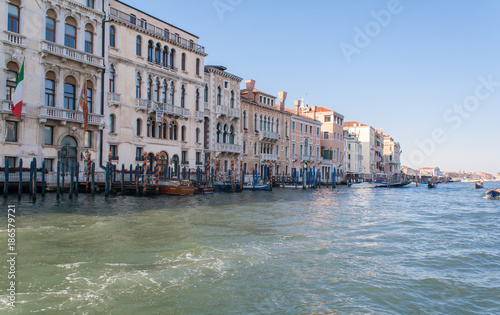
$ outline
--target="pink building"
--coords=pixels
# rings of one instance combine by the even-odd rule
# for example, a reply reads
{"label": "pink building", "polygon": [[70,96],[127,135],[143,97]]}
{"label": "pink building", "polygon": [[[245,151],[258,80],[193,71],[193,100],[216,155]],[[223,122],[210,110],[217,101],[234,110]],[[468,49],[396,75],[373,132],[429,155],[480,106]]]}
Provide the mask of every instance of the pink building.
{"label": "pink building", "polygon": [[308,170],[314,167],[317,171],[321,170],[322,161],[321,154],[321,122],[308,116],[306,107],[300,107],[300,101],[296,100],[295,103],[295,110],[286,109],[284,110],[291,114],[291,140],[290,138],[291,158],[292,163],[291,168],[292,177],[295,174],[302,176],[303,166]]}

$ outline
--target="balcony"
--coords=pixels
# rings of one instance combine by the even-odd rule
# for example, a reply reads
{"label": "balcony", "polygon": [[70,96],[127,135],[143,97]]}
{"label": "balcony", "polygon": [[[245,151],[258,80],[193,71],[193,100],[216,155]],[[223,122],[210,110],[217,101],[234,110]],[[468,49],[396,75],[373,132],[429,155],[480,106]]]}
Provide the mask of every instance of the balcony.
{"label": "balcony", "polygon": [[264,140],[270,140],[275,141],[280,139],[280,137],[279,133],[268,131],[261,131],[260,133],[260,137],[259,137],[261,141]]}
{"label": "balcony", "polygon": [[229,111],[229,117],[233,119],[239,119],[240,117],[240,112],[239,110],[234,108],[230,108]]}
{"label": "balcony", "polygon": [[298,161],[299,159],[299,155],[297,154],[292,154],[292,160],[294,161]]}
{"label": "balcony", "polygon": [[223,152],[227,153],[231,153],[240,154],[242,150],[241,145],[235,144],[220,143],[216,143],[215,146],[215,151]]}
{"label": "balcony", "polygon": [[195,111],[195,117],[196,121],[203,121],[204,119],[204,114],[203,112]]}
{"label": "balcony", "polygon": [[136,98],[136,111],[143,110],[147,110],[148,108],[149,103],[146,99],[142,99]]}
{"label": "balcony", "polygon": [[116,93],[108,93],[108,106],[120,106],[121,104],[121,95]]}
{"label": "balcony", "polygon": [[51,42],[45,41],[41,41],[41,50],[48,53],[62,57],[64,62],[64,59],[68,59],[80,62],[84,64],[89,65],[100,68],[105,68],[103,63],[104,59],[96,55],[91,54],[80,51],[64,46]]}
{"label": "balcony", "polygon": [[[8,100],[4,100],[2,101],[1,112],[5,113],[9,113],[12,114],[12,108],[13,106],[12,101]],[[24,115],[26,114],[26,109],[24,105],[23,105],[21,114]]]}
{"label": "balcony", "polygon": [[305,162],[315,162],[316,160],[316,158],[314,156],[310,155],[300,155],[300,156],[299,160]]}
{"label": "balcony", "polygon": [[16,46],[25,46],[26,37],[16,33],[5,30],[4,31],[4,42]]}
{"label": "balcony", "polygon": [[228,113],[228,107],[226,106],[220,105],[216,105],[215,113],[216,113],[218,117],[222,115],[226,115],[227,117]]}
{"label": "balcony", "polygon": [[[83,119],[83,114],[81,111],[77,111],[46,106],[39,106],[39,116],[43,118],[56,120],[67,121],[75,122],[83,124],[84,120]],[[96,125],[101,126],[105,125],[104,116],[99,115],[95,114],[89,113],[88,122],[89,125]]]}
{"label": "balcony", "polygon": [[261,161],[276,161],[278,160],[278,156],[275,154],[261,154]]}
{"label": "balcony", "polygon": [[183,108],[178,106],[166,104],[162,103],[164,107],[164,112],[168,115],[170,115],[187,119],[189,119],[189,109]]}
{"label": "balcony", "polygon": [[111,19],[142,30],[155,36],[159,37],[164,40],[169,42],[196,52],[205,55],[205,48],[191,41],[174,34],[167,32],[162,28],[156,26],[152,24],[131,16],[130,15],[115,8],[111,7],[110,10],[110,15]]}
{"label": "balcony", "polygon": [[326,165],[333,165],[333,161],[331,159],[319,158],[319,161],[317,161],[321,164]]}

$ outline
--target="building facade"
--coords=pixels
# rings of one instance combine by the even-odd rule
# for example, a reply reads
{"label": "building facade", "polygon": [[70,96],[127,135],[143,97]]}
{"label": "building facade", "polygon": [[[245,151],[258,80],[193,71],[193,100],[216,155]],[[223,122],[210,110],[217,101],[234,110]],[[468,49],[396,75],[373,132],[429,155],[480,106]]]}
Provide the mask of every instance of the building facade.
{"label": "building facade", "polygon": [[169,165],[175,172],[179,166],[194,169],[203,163],[204,140],[203,136],[204,120],[204,59],[206,55],[204,47],[198,44],[198,37],[190,33],[116,0],[110,0],[109,15],[105,40],[108,57],[108,67],[105,78],[106,108],[106,117],[108,125],[105,134],[106,143],[105,154],[111,156],[112,163],[128,165],[142,163],[144,151],[147,153],[148,163],[152,165],[157,153],[159,155],[161,172],[166,172]]}
{"label": "building facade", "polygon": [[362,145],[358,138],[354,133],[349,133],[346,129],[344,132],[344,160],[346,179],[357,179],[362,177],[362,164],[363,158],[362,149]]}
{"label": "building facade", "polygon": [[401,160],[400,162],[401,148],[399,142],[394,141],[394,139],[388,135],[383,135],[384,143],[383,149],[384,151],[384,173],[389,175],[400,174],[401,172]]}
{"label": "building facade", "polygon": [[207,159],[212,167],[218,158],[220,165],[220,171],[227,172],[231,169],[232,162],[234,159],[235,167],[235,171],[239,172],[239,167],[241,162],[242,144],[241,116],[240,87],[241,78],[227,72],[225,67],[219,66],[205,66],[204,109],[204,142],[205,162]]}
{"label": "building facade", "polygon": [[[90,153],[93,160],[102,165],[103,130],[105,125],[101,83],[106,60],[101,42],[102,34],[102,22],[106,16],[102,8],[106,5],[101,0],[91,1],[82,0],[70,1],[57,0],[49,1],[8,0],[0,2],[0,15],[4,21],[1,25],[4,38],[0,43],[0,60],[3,70],[0,76],[0,83],[5,87],[0,90],[1,110],[0,132],[1,136],[0,149],[3,166],[8,159],[10,166],[18,165],[20,157],[25,160],[24,165],[28,167],[28,160],[36,158],[39,167],[43,160],[48,171],[55,170],[57,161],[63,162],[66,171],[72,164],[82,160],[84,154]],[[20,120],[11,113],[12,95],[24,62],[24,82],[23,107]],[[88,126],[85,132],[83,114],[79,104],[80,95],[86,89],[89,110]]]}
{"label": "building facade", "polygon": [[291,114],[285,111],[286,92],[279,92],[280,100],[279,107],[276,107],[276,97],[264,92],[255,89],[255,81],[251,80],[246,80],[246,89],[240,90],[241,100],[242,120],[241,124],[242,140],[242,151],[243,167],[247,174],[252,173],[255,169],[259,174],[263,174],[266,167],[273,165],[273,175],[279,175],[283,172],[290,175],[290,134]]}
{"label": "building facade", "polygon": [[361,165],[363,176],[368,177],[374,175],[382,175],[383,169],[383,142],[381,134],[374,128],[368,125],[353,121],[344,123],[344,128],[347,132],[356,136],[360,141],[362,148],[362,163]]}

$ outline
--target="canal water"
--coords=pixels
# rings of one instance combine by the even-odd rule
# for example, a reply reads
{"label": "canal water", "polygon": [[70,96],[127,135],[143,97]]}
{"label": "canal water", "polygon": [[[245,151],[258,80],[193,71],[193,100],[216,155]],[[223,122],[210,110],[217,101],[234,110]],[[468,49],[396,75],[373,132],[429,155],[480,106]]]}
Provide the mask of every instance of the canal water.
{"label": "canal water", "polygon": [[[500,183],[485,183],[485,189],[473,190],[473,184],[449,183],[430,190],[424,186],[395,189],[358,189],[342,187],[311,190],[293,189],[276,189],[272,192],[250,192],[183,197],[112,197],[80,195],[70,200],[66,194],[58,201],[53,194],[40,198],[34,203],[24,196],[19,202],[16,195],[1,200],[0,244],[2,248],[0,314],[54,313],[70,314],[299,314],[347,313],[422,314],[500,314],[500,201],[483,199],[485,191],[500,185]],[[16,308],[7,307],[7,207],[15,203],[17,211],[16,261],[17,303]]]}

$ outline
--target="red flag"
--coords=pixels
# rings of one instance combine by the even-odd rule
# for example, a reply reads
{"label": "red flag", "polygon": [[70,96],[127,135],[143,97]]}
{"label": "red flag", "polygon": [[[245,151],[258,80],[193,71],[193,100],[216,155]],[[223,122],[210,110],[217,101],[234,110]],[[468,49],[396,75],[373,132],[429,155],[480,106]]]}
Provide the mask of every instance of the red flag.
{"label": "red flag", "polygon": [[83,113],[84,125],[84,133],[86,132],[88,124],[88,117],[89,113],[88,112],[87,93],[87,88],[86,86],[87,80],[85,76],[85,80],[82,89],[81,93],[80,102],[79,103]]}

